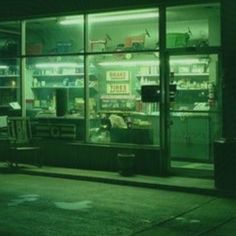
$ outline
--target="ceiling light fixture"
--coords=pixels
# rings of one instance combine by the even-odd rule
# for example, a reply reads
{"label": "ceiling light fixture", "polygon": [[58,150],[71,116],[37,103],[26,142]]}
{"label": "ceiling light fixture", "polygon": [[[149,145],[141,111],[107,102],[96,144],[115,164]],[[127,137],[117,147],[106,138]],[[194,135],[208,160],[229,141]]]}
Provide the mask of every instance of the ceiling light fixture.
{"label": "ceiling light fixture", "polygon": [[[154,60],[138,61],[121,61],[107,62],[103,62],[97,63],[101,66],[121,66],[125,67],[134,66],[158,66],[160,62],[159,59],[158,60]],[[207,59],[203,60],[203,59],[192,58],[188,59],[171,59],[170,61],[170,65],[180,64],[183,65],[200,64],[206,64],[208,63]]]}
{"label": "ceiling light fixture", "polygon": [[8,69],[10,67],[5,65],[0,65],[0,69]]}
{"label": "ceiling light fixture", "polygon": [[61,62],[63,63],[43,63],[35,64],[35,67],[38,68],[62,68],[60,67],[69,68],[82,68],[83,66],[83,64],[73,63],[69,63],[63,62],[65,63]]}
{"label": "ceiling light fixture", "polygon": [[[148,10],[143,10],[132,12],[122,12],[113,13],[109,14],[109,13],[102,14],[88,15],[88,21],[91,23],[110,22],[118,21],[135,20],[155,18],[158,18],[159,16],[158,12],[155,10],[156,11],[152,11]],[[83,22],[83,17],[66,17],[58,21],[62,25],[82,24],[84,21]]]}

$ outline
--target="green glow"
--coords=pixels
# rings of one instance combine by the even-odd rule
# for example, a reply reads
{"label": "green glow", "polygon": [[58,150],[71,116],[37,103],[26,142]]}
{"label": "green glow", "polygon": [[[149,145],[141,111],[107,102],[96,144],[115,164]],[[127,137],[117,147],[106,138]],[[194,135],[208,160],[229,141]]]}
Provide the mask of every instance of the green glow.
{"label": "green glow", "polygon": [[71,63],[65,63],[61,62],[63,63],[43,63],[35,64],[35,67],[38,68],[51,68],[55,67],[58,68],[62,67],[71,68],[79,68],[77,67],[82,68],[83,66],[83,64]]}
{"label": "green glow", "polygon": [[[148,10],[139,10],[141,11],[129,12],[121,12],[109,14],[110,13],[95,15],[90,15],[88,16],[89,22],[93,23],[106,22],[122,21],[131,20],[149,19],[152,18],[158,18],[159,16],[158,12],[155,11],[155,12]],[[83,22],[83,18],[81,17],[67,17],[63,19],[58,22],[63,25],[82,24]]]}
{"label": "green glow", "polygon": [[207,62],[207,60],[205,59],[191,58],[187,59],[187,58],[185,59],[170,59],[170,63],[171,65],[176,64],[188,65],[195,64],[206,64]]}
{"label": "green glow", "polygon": [[8,69],[9,67],[5,65],[0,65],[0,69]]}
{"label": "green glow", "polygon": [[[128,66],[126,67],[133,66],[158,66],[160,62],[158,61],[160,60],[146,60],[144,61],[122,61],[106,62],[102,62],[98,64],[101,66],[125,66],[123,67]],[[195,58],[197,59],[178,59],[170,60],[170,65],[179,64],[183,65],[200,64],[206,64],[207,62],[208,61],[203,59],[199,59]]]}
{"label": "green glow", "polygon": [[131,14],[127,14],[127,13],[123,15],[99,16],[93,16],[89,17],[89,19],[90,21],[95,23],[100,22],[106,22],[119,21],[134,20],[147,19],[154,18],[158,18],[159,16],[160,15],[156,12],[151,12],[147,13],[143,13]]}
{"label": "green glow", "polygon": [[155,60],[151,61],[150,60],[148,61],[123,61],[107,62],[102,62],[98,64],[101,66],[122,66],[126,67],[127,65],[127,67],[132,66],[146,66],[144,65],[149,66],[149,65],[151,66],[153,65],[158,66],[159,64],[159,60]]}
{"label": "green glow", "polygon": [[61,20],[59,20],[59,24],[64,25],[69,25],[78,24],[82,24],[83,22],[83,18],[81,17],[67,17]]}

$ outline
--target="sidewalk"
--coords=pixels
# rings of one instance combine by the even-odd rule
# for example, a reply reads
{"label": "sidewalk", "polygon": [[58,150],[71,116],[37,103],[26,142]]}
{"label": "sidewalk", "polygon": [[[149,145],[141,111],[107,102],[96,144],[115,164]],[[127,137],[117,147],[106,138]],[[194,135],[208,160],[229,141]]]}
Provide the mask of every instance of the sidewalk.
{"label": "sidewalk", "polygon": [[[235,234],[236,228],[236,198],[219,197],[220,192],[215,189],[213,180],[181,177],[155,177],[138,175],[130,177],[124,177],[114,172],[109,172],[53,167],[38,168],[34,166],[21,164],[19,168],[8,168],[5,163],[0,163],[1,185],[1,214],[3,221],[0,235],[32,235],[32,229],[45,232],[49,232],[54,226],[57,231],[51,231],[53,235],[78,235],[78,232],[83,232],[86,236],[96,235],[103,236],[107,235],[138,236],[231,236]],[[63,204],[63,209],[57,208],[54,202]],[[17,220],[13,227],[9,227],[16,218]],[[6,234],[10,229],[14,234]],[[25,234],[15,234],[21,231]],[[126,186],[134,186],[143,188],[128,187]],[[34,221],[27,222],[33,217]],[[45,226],[38,228],[38,224]],[[81,206],[86,208],[81,210]],[[67,227],[69,221],[70,227]]]}
{"label": "sidewalk", "polygon": [[174,176],[166,177],[136,175],[128,177],[121,176],[118,172],[110,172],[91,170],[87,170],[67,168],[44,166],[41,169],[35,166],[24,164],[20,164],[20,168],[11,168],[7,167],[6,163],[0,161],[0,172],[10,173],[14,172],[24,174],[42,176],[54,177],[70,179],[74,179],[90,181],[124,185],[142,187],[175,191],[180,191],[185,192],[211,195],[215,196],[220,194],[220,192],[214,188],[214,180],[212,179],[195,178]]}

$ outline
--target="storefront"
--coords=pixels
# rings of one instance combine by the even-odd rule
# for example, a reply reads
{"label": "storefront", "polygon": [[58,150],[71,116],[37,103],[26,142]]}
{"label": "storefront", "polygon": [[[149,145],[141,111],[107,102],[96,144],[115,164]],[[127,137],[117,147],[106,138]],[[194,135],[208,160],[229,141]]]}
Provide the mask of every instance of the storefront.
{"label": "storefront", "polygon": [[[213,158],[213,143],[216,138],[222,137],[222,103],[221,42],[221,5],[217,2],[201,3],[165,5],[152,2],[151,4],[124,6],[112,9],[108,7],[94,12],[95,8],[83,6],[83,11],[79,7],[71,14],[60,12],[44,17],[34,17],[12,21],[1,21],[0,26],[1,43],[0,56],[0,66],[1,88],[0,98],[1,114],[16,115],[17,102],[21,107],[20,114],[31,118],[34,134],[44,138],[44,160],[46,164],[92,169],[117,170],[117,154],[122,153],[135,154],[135,168],[137,173],[156,175],[166,175],[184,166],[201,166],[204,162],[211,169]],[[143,99],[145,86],[151,88],[149,96],[155,99],[147,103]],[[74,125],[77,131],[71,135],[67,125]],[[69,139],[75,136],[74,140]]]}

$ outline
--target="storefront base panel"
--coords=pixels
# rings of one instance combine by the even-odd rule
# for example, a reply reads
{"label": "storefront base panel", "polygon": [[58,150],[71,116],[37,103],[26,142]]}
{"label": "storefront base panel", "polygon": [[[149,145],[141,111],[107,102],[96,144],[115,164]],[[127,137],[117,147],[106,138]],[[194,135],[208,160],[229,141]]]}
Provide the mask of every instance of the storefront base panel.
{"label": "storefront base panel", "polygon": [[94,170],[111,171],[119,171],[119,167],[118,154],[134,154],[134,173],[137,174],[154,175],[158,176],[161,172],[160,159],[160,153],[158,148],[153,148],[129,146],[130,147],[122,146],[103,145],[99,145],[76,143],[70,143],[59,140],[49,140],[42,143],[42,153],[43,161],[44,165],[58,166],[63,167],[68,167],[82,169]]}
{"label": "storefront base panel", "polygon": [[0,157],[0,161],[5,161],[9,159],[9,153],[10,155],[9,150],[9,140],[8,142],[7,138],[4,138],[0,139],[0,154],[1,152]]}

